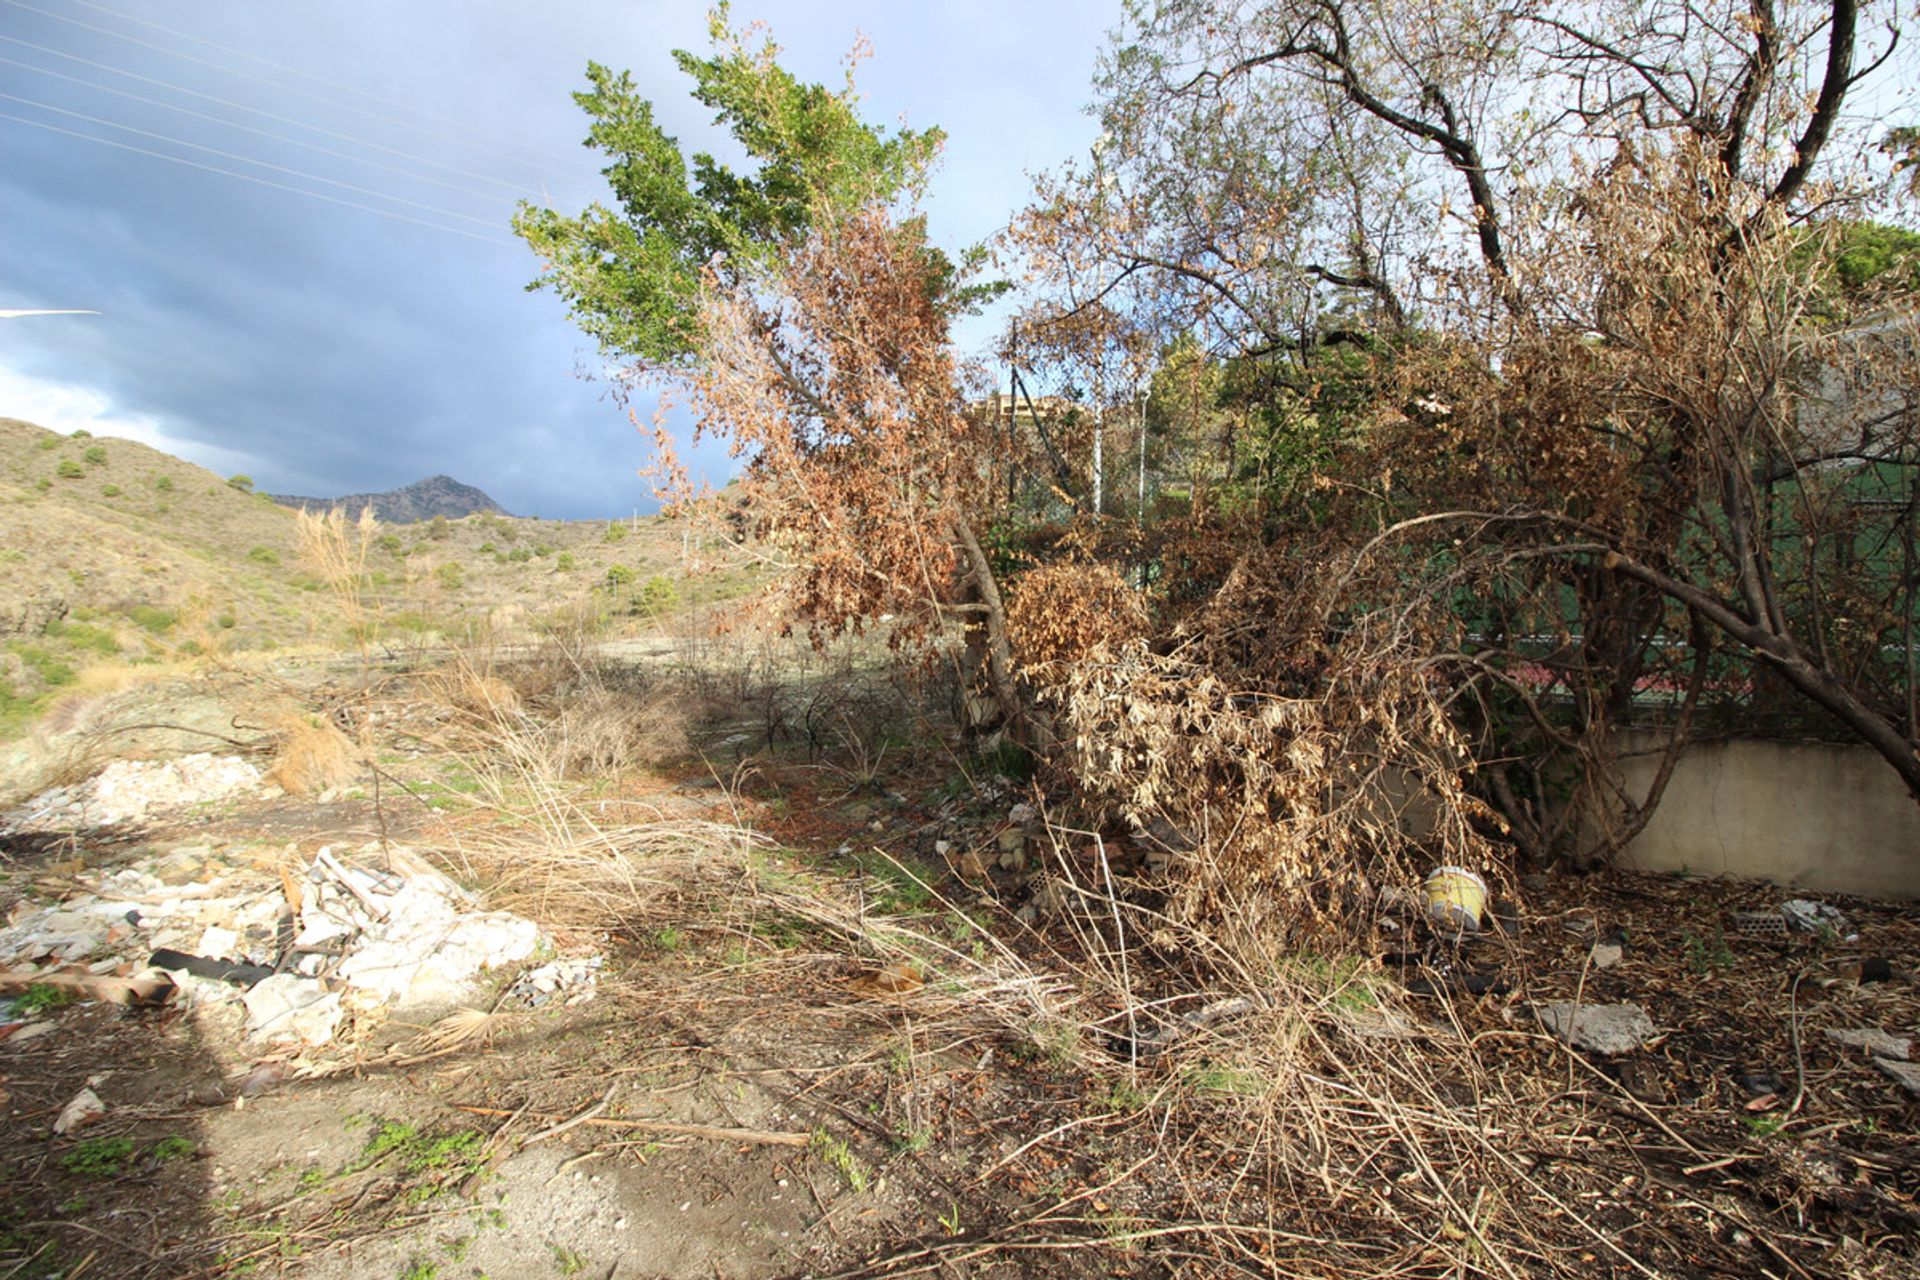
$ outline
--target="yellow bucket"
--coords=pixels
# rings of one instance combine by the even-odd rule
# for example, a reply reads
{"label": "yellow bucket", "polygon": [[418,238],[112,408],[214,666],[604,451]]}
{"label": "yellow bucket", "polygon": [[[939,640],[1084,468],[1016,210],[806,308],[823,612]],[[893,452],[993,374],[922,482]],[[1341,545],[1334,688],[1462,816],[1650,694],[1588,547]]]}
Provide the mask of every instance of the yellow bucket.
{"label": "yellow bucket", "polygon": [[1489,892],[1486,883],[1478,874],[1464,868],[1448,866],[1435,869],[1424,882],[1429,916],[1438,925],[1460,931],[1478,931]]}

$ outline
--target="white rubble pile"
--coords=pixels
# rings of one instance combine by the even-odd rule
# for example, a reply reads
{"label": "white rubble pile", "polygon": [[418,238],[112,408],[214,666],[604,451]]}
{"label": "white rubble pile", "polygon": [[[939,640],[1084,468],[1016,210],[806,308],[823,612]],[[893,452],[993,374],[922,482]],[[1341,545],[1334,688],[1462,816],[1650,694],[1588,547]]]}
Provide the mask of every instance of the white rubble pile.
{"label": "white rubble pile", "polygon": [[[0,931],[0,968],[19,974],[83,966],[94,975],[143,973],[158,950],[181,952],[165,964],[181,1004],[245,1011],[247,1033],[257,1040],[323,1044],[333,1038],[347,1013],[418,1014],[457,1004],[483,972],[526,961],[549,942],[534,922],[510,913],[479,911],[471,896],[408,849],[370,845],[343,857],[323,847],[293,885],[297,903],[289,903],[286,884],[268,870],[273,860],[235,866],[204,848],[182,848],[160,858],[86,876],[89,889],[51,906],[18,903]],[[573,1002],[592,989],[599,958],[563,962],[536,971],[536,988]],[[204,970],[198,975],[175,967],[187,958]]]}
{"label": "white rubble pile", "polygon": [[261,786],[261,772],[242,758],[201,753],[165,761],[115,761],[83,783],[49,789],[0,817],[0,831],[73,830],[111,826],[140,821],[158,812],[220,800]]}
{"label": "white rubble pile", "polygon": [[519,1000],[534,1008],[542,1007],[557,1000],[570,1007],[592,1000],[597,993],[597,980],[605,959],[600,954],[586,957],[558,959],[529,971],[518,978],[508,992],[509,998]]}

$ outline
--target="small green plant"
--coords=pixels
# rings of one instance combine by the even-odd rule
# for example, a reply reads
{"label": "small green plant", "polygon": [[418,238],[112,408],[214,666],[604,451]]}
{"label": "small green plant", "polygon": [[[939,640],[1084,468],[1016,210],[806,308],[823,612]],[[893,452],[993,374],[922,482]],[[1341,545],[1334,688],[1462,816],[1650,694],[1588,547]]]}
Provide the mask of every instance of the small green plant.
{"label": "small green plant", "polygon": [[103,486],[101,490],[102,496],[110,499],[115,498],[121,495],[122,491],[120,485],[110,483]]}
{"label": "small green plant", "polygon": [[62,479],[75,479],[84,475],[84,468],[78,463],[71,459],[65,459],[60,462],[56,469],[56,474]]}
{"label": "small green plant", "polygon": [[52,436],[47,436],[39,440],[36,445],[37,450],[42,451],[49,451],[59,447],[60,442],[58,437]]}
{"label": "small green plant", "polygon": [[436,580],[443,589],[450,591],[459,590],[464,584],[464,570],[458,562],[448,561],[437,566],[435,573]]}
{"label": "small green plant", "polygon": [[1682,940],[1688,966],[1694,973],[1702,975],[1731,970],[1735,962],[1735,956],[1728,945],[1721,927],[1716,923],[1709,939],[1704,939],[1690,931],[1685,933]]}
{"label": "small green plant", "polygon": [[617,521],[610,522],[604,534],[603,540],[610,544],[622,542],[628,535],[629,531],[627,526]]}
{"label": "small green plant", "polygon": [[62,1007],[75,1002],[77,996],[72,989],[45,983],[33,983],[14,1001],[18,1012],[31,1015]]}
{"label": "small green plant", "polygon": [[1765,1137],[1779,1133],[1787,1123],[1786,1117],[1775,1115],[1741,1116],[1741,1122],[1754,1136]]}
{"label": "small green plant", "polygon": [[672,926],[661,928],[655,935],[655,941],[661,950],[669,952],[677,952],[684,946],[684,936],[682,931]]}
{"label": "small green plant", "polygon": [[559,1274],[565,1276],[579,1275],[585,1268],[586,1260],[582,1254],[568,1246],[555,1244],[550,1246],[553,1253],[555,1267]]}
{"label": "small green plant", "polygon": [[72,439],[81,440],[92,438],[92,433],[84,428],[77,429],[70,433],[68,438]]}
{"label": "small green plant", "polygon": [[445,515],[436,515],[426,525],[425,533],[427,538],[434,541],[442,541],[450,535],[450,525]]}
{"label": "small green plant", "polygon": [[393,533],[387,533],[379,536],[375,541],[374,545],[382,551],[397,558],[404,556],[405,552],[402,541],[398,535]]}
{"label": "small green plant", "polygon": [[620,588],[631,584],[637,576],[635,570],[625,564],[615,564],[608,567],[605,577],[606,585],[611,588]]}
{"label": "small green plant", "polygon": [[118,1176],[135,1149],[133,1139],[126,1137],[100,1138],[86,1139],[73,1151],[62,1157],[61,1164],[68,1172],[81,1176],[99,1179],[105,1179]]}
{"label": "small green plant", "polygon": [[933,1139],[933,1131],[925,1126],[911,1126],[896,1130],[893,1136],[894,1144],[899,1152],[908,1156],[918,1156],[925,1153],[931,1146]]}
{"label": "small green plant", "polygon": [[957,1201],[950,1200],[950,1206],[947,1211],[936,1216],[940,1225],[950,1236],[956,1236],[960,1234],[962,1229],[962,1223],[960,1211]]}
{"label": "small green plant", "polygon": [[264,565],[271,566],[280,564],[280,558],[276,551],[263,545],[255,545],[248,550],[247,557],[250,561]]}
{"label": "small green plant", "polygon": [[556,571],[567,572],[573,570],[575,566],[574,558],[570,552],[562,552],[555,559]]}
{"label": "small green plant", "polygon": [[813,1131],[809,1149],[824,1163],[837,1172],[856,1194],[865,1193],[870,1184],[870,1175],[864,1164],[844,1140],[835,1138],[822,1127]]}
{"label": "small green plant", "polygon": [[400,1272],[400,1280],[436,1280],[439,1275],[439,1263],[428,1259],[415,1258]]}
{"label": "small green plant", "polygon": [[181,1135],[170,1135],[154,1145],[150,1154],[155,1162],[162,1165],[193,1155],[196,1149],[194,1143],[189,1139]]}
{"label": "small green plant", "polygon": [[243,473],[237,473],[227,478],[227,486],[242,493],[251,493],[255,487],[252,477]]}
{"label": "small green plant", "polygon": [[52,487],[52,481],[46,477],[42,477],[35,482],[34,486],[35,490],[43,493],[49,491]]}
{"label": "small green plant", "polygon": [[216,625],[223,630],[232,630],[237,624],[237,617],[231,612],[224,612],[216,617]]}
{"label": "small green plant", "polygon": [[159,475],[154,482],[154,488],[160,492],[171,492],[174,488],[174,481],[170,476],[164,475]]}
{"label": "small green plant", "polygon": [[497,554],[497,545],[491,541],[485,541],[477,549],[479,554],[486,555]]}
{"label": "small green plant", "polygon": [[83,460],[88,464],[94,466],[105,466],[108,461],[108,455],[106,450],[103,446],[95,445],[85,449],[82,454]]}

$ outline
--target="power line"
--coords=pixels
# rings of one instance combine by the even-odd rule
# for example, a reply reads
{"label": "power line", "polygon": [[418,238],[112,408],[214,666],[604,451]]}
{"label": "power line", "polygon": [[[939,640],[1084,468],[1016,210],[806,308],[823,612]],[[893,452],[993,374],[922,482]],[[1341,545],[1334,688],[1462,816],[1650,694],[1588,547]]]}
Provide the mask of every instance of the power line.
{"label": "power line", "polygon": [[279,133],[260,129],[208,113],[98,83],[32,64],[0,56],[0,65],[9,65],[74,84],[268,139],[303,148],[352,163],[380,169],[479,199],[507,204],[513,203],[504,196],[436,178],[405,168]]}
{"label": "power line", "polygon": [[227,75],[305,97],[348,111],[445,141],[487,152],[510,162],[556,174],[561,172],[543,163],[514,156],[491,147],[477,146],[468,137],[414,124],[391,115],[342,101],[271,78],[250,73],[204,58],[27,3],[23,0],[0,0],[16,8],[39,14],[48,18],[220,72]]}
{"label": "power line", "polygon": [[226,107],[254,114],[303,129],[513,191],[517,195],[523,190],[520,186],[477,172],[461,168],[352,135],[246,104],[233,101],[186,87],[0,33],[0,40],[26,48]]}
{"label": "power line", "polygon": [[399,221],[496,245],[512,246],[515,242],[433,222],[401,213],[227,169],[30,119],[1,111],[0,118],[69,137],[85,140],[196,169],[217,174],[367,212]]}
{"label": "power line", "polygon": [[0,65],[15,67],[54,79],[94,90],[120,98],[124,98],[166,111],[173,111],[227,129],[235,129],[277,142],[281,142],[346,161],[351,165],[366,165],[371,169],[379,169],[434,186],[442,186],[451,192],[458,192],[475,200],[489,200],[504,204],[514,202],[495,192],[483,192],[472,186],[462,186],[457,182],[448,182],[443,178],[436,178],[408,169],[349,152],[339,152],[318,142],[310,142],[268,129],[253,129],[252,125],[247,125],[194,109],[167,102],[106,84],[97,84],[49,67],[38,67],[29,61],[18,61],[12,58],[0,58]]}
{"label": "power line", "polygon": [[497,222],[369,188],[235,153],[56,106],[10,93],[0,92],[0,98],[65,116],[246,164],[252,165],[375,198],[389,201],[439,215],[484,226],[497,227]]}
{"label": "power line", "polygon": [[274,61],[255,53],[174,28],[86,0],[68,0],[73,4],[248,60],[267,67],[396,108],[435,122],[461,128],[520,150],[544,154],[538,147],[486,130],[472,130],[465,122],[436,114],[406,103],[296,67]]}

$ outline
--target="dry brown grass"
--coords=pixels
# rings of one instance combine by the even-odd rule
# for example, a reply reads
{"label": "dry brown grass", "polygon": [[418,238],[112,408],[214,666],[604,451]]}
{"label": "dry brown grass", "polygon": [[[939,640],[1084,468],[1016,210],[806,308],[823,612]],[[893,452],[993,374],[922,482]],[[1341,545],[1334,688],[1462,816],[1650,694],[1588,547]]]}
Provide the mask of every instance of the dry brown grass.
{"label": "dry brown grass", "polygon": [[274,733],[274,754],[266,778],[294,797],[312,796],[351,783],[359,777],[365,764],[360,750],[329,718],[319,714],[288,714],[278,718]]}

